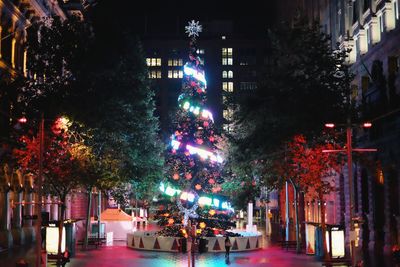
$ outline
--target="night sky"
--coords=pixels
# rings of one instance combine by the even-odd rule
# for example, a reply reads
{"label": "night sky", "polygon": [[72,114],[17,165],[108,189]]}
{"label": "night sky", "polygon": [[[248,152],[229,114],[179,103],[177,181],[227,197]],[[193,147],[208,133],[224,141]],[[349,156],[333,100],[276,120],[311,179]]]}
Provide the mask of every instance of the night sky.
{"label": "night sky", "polygon": [[[265,33],[267,27],[275,21],[276,8],[275,7],[275,1],[270,0],[260,1],[249,0],[243,1],[210,0],[200,1],[183,1],[179,0],[163,1],[146,1],[140,2],[132,0],[98,0],[98,3],[93,10],[96,14],[98,23],[103,24],[108,24],[107,30],[117,30],[111,27],[123,27],[139,34],[143,33],[145,20],[147,24],[148,33],[160,34],[158,33],[169,34],[176,33],[177,27],[183,31],[187,21],[193,19],[198,20],[202,23],[213,20],[233,20],[235,32],[242,33]],[[176,23],[180,20],[180,24]]]}

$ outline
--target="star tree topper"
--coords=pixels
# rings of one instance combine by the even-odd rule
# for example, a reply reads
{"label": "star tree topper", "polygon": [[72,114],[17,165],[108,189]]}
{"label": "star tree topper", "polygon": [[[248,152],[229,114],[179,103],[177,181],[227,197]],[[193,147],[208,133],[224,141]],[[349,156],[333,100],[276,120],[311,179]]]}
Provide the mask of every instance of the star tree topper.
{"label": "star tree topper", "polygon": [[186,25],[185,28],[186,32],[190,38],[191,36],[195,37],[199,36],[199,33],[202,32],[202,27],[203,26],[199,25],[199,21],[195,22],[197,21],[192,20],[187,27]]}

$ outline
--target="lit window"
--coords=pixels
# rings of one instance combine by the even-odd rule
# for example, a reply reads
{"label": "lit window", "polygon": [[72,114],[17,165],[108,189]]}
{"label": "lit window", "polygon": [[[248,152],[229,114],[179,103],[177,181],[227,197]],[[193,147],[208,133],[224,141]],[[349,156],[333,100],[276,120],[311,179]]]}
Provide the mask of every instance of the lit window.
{"label": "lit window", "polygon": [[149,78],[154,79],[158,79],[162,78],[161,71],[162,70],[153,70],[149,71]]}
{"label": "lit window", "polygon": [[183,71],[181,70],[169,70],[168,73],[168,78],[175,78],[173,79],[179,78],[183,78]]}
{"label": "lit window", "polygon": [[147,65],[152,67],[155,66],[161,66],[161,58],[147,58],[146,61]]}
{"label": "lit window", "polygon": [[222,74],[222,78],[227,78],[227,71],[223,71]]}
{"label": "lit window", "polygon": [[396,21],[397,20],[399,19],[399,15],[398,4],[397,0],[395,0],[393,3],[394,13]]}
{"label": "lit window", "polygon": [[222,48],[222,65],[233,65],[233,48]]}
{"label": "lit window", "polygon": [[233,78],[233,71],[228,71],[228,78]]}
{"label": "lit window", "polygon": [[225,91],[229,92],[233,92],[233,82],[223,82],[222,85],[222,89]]}
{"label": "lit window", "polygon": [[226,39],[226,36],[221,36],[221,39],[224,40]]}
{"label": "lit window", "polygon": [[168,59],[168,66],[172,66],[172,59]]}
{"label": "lit window", "polygon": [[12,45],[11,58],[11,62],[12,68],[15,68],[16,67],[15,63],[16,53],[16,41],[14,37],[12,40]]}
{"label": "lit window", "polygon": [[183,64],[183,63],[182,59],[169,59],[168,62],[168,66],[182,66]]}
{"label": "lit window", "polygon": [[204,54],[205,53],[204,49],[198,49],[197,52],[197,54]]}

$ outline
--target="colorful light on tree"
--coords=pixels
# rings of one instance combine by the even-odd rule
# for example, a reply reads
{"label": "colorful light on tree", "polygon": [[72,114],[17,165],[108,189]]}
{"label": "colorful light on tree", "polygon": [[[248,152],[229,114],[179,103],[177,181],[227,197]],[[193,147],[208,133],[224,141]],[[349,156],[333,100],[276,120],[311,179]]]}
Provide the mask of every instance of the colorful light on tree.
{"label": "colorful light on tree", "polygon": [[214,124],[213,114],[207,106],[207,93],[206,95],[207,82],[204,67],[204,62],[197,54],[197,50],[196,38],[202,30],[200,23],[192,20],[185,28],[190,38],[189,59],[183,67],[183,73],[182,88],[178,98],[178,109],[174,123],[175,130],[171,137],[170,146],[170,152],[167,157],[168,175],[168,181],[160,185],[160,190],[167,195],[176,198],[177,207],[184,218],[184,224],[186,225],[189,218],[197,219],[198,215],[196,211],[198,207],[202,208],[207,206],[219,209],[231,210],[229,203],[223,202],[216,198],[209,197],[210,194],[220,191],[223,180],[220,173],[222,166],[223,158],[217,147],[217,143],[220,138]]}

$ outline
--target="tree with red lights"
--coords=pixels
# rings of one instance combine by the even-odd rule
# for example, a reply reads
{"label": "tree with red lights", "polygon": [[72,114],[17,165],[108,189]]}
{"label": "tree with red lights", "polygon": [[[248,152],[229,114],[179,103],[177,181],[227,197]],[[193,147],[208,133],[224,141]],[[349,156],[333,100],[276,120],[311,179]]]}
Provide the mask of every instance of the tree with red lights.
{"label": "tree with red lights", "polygon": [[[79,180],[81,173],[81,165],[79,161],[80,154],[78,148],[81,144],[75,140],[68,131],[69,122],[64,118],[59,118],[54,122],[45,130],[43,147],[45,152],[43,158],[43,187],[46,193],[52,195],[57,196],[61,208],[59,230],[59,240],[58,249],[59,261],[61,261],[61,236],[63,227],[66,204],[66,197],[72,190],[78,186]],[[23,172],[32,174],[35,178],[35,183],[39,170],[39,155],[40,143],[39,138],[32,136],[25,135],[20,138],[21,147],[13,151],[14,156]]]}
{"label": "tree with red lights", "polygon": [[203,59],[197,54],[197,42],[196,38],[201,30],[201,25],[192,20],[186,30],[190,38],[189,55],[189,61],[183,66],[183,74],[182,89],[178,99],[179,108],[176,114],[174,124],[174,132],[171,137],[169,149],[166,161],[167,165],[166,177],[164,182],[165,186],[178,189],[180,191],[172,194],[176,203],[174,207],[175,213],[161,211],[161,214],[168,214],[164,221],[171,222],[172,217],[186,225],[189,219],[198,219],[216,218],[223,213],[215,210],[221,210],[221,202],[205,204],[198,201],[203,196],[210,196],[221,191],[223,180],[221,176],[221,170],[223,162],[218,144],[221,139],[214,125],[213,115],[207,104],[207,82],[205,76]]}
{"label": "tree with red lights", "polygon": [[[286,150],[279,160],[275,162],[275,168],[276,172],[281,178],[281,182],[288,181],[292,184],[295,190],[295,204],[297,201],[297,195],[300,190],[310,194],[314,194],[314,197],[320,201],[321,205],[321,218],[325,218],[326,208],[324,204],[324,196],[334,189],[334,180],[336,173],[342,164],[335,154],[329,153],[324,153],[323,150],[335,148],[331,143],[322,143],[311,144],[311,142],[307,142],[306,138],[302,135],[295,135],[292,140],[287,143]],[[323,247],[324,257],[328,257],[325,234],[322,234]],[[295,205],[296,221],[296,240],[298,240],[298,213],[297,204]],[[321,219],[321,225],[322,233],[325,233],[326,229],[325,219]],[[298,246],[299,249],[299,241]]]}

